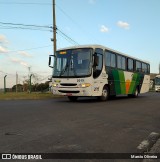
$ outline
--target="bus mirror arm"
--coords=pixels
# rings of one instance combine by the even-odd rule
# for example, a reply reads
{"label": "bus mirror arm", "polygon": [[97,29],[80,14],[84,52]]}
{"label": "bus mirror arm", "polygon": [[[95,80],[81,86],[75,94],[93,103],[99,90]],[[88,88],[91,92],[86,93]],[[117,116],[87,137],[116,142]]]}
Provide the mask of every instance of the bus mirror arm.
{"label": "bus mirror arm", "polygon": [[52,68],[54,67],[52,66],[51,65],[52,57],[57,57],[54,55],[49,55],[49,59],[48,66]]}

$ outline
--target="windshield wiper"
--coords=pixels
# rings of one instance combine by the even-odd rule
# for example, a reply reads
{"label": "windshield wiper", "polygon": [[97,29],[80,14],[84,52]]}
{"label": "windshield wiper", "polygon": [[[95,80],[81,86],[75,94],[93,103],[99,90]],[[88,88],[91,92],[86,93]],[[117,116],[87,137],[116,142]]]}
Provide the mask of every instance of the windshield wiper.
{"label": "windshield wiper", "polygon": [[78,76],[77,75],[75,68],[73,66],[73,58],[70,63],[70,65],[71,68],[70,68],[72,72],[73,70],[74,76]]}
{"label": "windshield wiper", "polygon": [[59,77],[60,76],[62,76],[66,71],[69,66],[68,67],[68,63],[66,63],[66,65],[60,73]]}

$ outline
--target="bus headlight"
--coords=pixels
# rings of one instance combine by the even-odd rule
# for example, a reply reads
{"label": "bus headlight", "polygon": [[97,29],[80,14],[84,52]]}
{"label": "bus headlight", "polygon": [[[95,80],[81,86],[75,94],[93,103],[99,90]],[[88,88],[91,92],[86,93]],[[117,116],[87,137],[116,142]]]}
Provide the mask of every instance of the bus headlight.
{"label": "bus headlight", "polygon": [[55,83],[52,84],[53,87],[57,87],[59,85]]}
{"label": "bus headlight", "polygon": [[92,84],[88,83],[84,83],[80,84],[80,87],[84,88],[87,87],[88,87]]}

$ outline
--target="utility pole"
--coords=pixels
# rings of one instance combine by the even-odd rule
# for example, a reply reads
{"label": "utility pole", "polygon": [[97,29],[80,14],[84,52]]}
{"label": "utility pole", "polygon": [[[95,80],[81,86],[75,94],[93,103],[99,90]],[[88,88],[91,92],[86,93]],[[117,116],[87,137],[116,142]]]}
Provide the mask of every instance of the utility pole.
{"label": "utility pole", "polygon": [[18,75],[16,71],[16,94],[18,91]]}
{"label": "utility pole", "polygon": [[28,89],[30,92],[30,80],[31,70],[31,66],[29,66],[28,69],[28,83],[29,89]]}
{"label": "utility pole", "polygon": [[31,92],[31,81],[32,73],[30,76],[30,88],[29,86],[30,90],[30,94]]}
{"label": "utility pole", "polygon": [[6,93],[6,79],[7,75],[5,75],[4,78],[4,93]]}
{"label": "utility pole", "polygon": [[159,75],[160,73],[160,62],[159,64]]}
{"label": "utility pole", "polygon": [[57,42],[56,37],[56,31],[57,29],[56,24],[56,20],[55,7],[55,0],[52,0],[53,6],[53,41],[54,51],[54,55],[56,55],[56,47],[57,49],[56,44],[56,40]]}

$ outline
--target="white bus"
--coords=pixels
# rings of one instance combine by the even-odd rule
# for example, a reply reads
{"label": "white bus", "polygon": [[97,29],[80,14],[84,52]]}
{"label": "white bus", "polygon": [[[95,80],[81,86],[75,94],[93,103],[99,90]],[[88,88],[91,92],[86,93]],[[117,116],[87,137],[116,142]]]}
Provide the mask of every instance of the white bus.
{"label": "white bus", "polygon": [[157,75],[155,78],[155,91],[158,92],[160,91],[160,75]]}
{"label": "white bus", "polygon": [[[137,97],[139,93],[144,93],[149,91],[150,81],[150,66],[148,62],[137,59],[119,52],[100,45],[87,45],[83,46],[77,46],[66,48],[60,49],[57,51],[55,56],[50,55],[49,60],[49,66],[53,68],[52,81],[53,90],[53,94],[58,95],[68,96],[69,100],[76,101],[78,97],[85,96],[97,96],[100,100],[105,101],[111,96],[122,95],[126,95],[133,96]],[[54,63],[51,63],[53,59],[54,57]]]}

